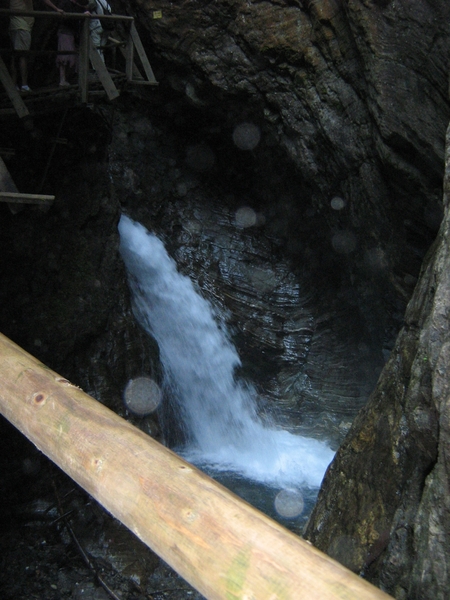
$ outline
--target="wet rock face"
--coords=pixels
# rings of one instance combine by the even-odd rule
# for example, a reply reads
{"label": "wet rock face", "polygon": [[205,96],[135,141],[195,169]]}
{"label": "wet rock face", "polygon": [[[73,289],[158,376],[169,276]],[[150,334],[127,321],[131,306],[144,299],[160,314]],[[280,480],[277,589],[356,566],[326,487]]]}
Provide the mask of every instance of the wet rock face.
{"label": "wet rock face", "polygon": [[[356,302],[358,311],[372,315],[372,333],[388,353],[415,284],[423,258],[438,229],[442,214],[442,175],[445,129],[449,115],[447,96],[447,69],[448,39],[445,28],[450,6],[444,2],[413,2],[402,8],[391,2],[251,2],[177,3],[128,2],[127,9],[134,13],[160,83],[158,94],[166,100],[160,115],[175,136],[184,135],[185,147],[180,149],[193,169],[210,179],[219,175],[233,202],[248,205],[263,216],[297,263],[306,264],[315,279],[323,279]],[[136,177],[130,188],[138,190],[142,167],[130,166],[127,176]],[[181,182],[175,193],[186,196],[190,182]],[[334,279],[342,277],[345,283],[336,285]]]}
{"label": "wet rock face", "polygon": [[404,326],[393,351],[368,404],[358,416],[327,474],[306,534],[312,542],[357,572],[361,573],[399,598],[447,598],[450,583],[448,575],[449,522],[448,427],[449,402],[448,385],[449,336],[448,305],[450,282],[448,267],[449,255],[449,216],[448,212],[449,180],[447,175],[445,193],[446,214],[433,249],[424,265],[422,276],[407,309]]}
{"label": "wet rock face", "polygon": [[[450,8],[446,0],[430,3],[413,1],[404,6],[394,2],[352,1],[245,2],[228,0],[205,4],[194,0],[181,3],[136,0],[127,4],[151,39],[154,64],[163,85],[168,84],[204,114],[221,113],[220,126],[233,130],[242,120],[251,121],[261,128],[264,140],[255,151],[263,161],[274,146],[282,150],[286,161],[294,165],[314,206],[323,208],[336,195],[351,202],[348,226],[358,240],[361,253],[383,250],[394,274],[392,283],[409,298],[408,279],[416,276],[430,230],[436,232],[441,216],[441,179],[444,150],[444,134],[450,112],[447,100],[449,43],[446,31]],[[412,236],[416,240],[414,253],[410,247]],[[422,237],[422,248],[416,247]]]}

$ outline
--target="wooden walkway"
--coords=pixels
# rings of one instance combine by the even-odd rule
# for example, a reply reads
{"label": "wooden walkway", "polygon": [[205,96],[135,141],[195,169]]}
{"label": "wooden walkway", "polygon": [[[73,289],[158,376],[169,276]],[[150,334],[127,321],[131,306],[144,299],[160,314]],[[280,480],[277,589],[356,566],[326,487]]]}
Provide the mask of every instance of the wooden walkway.
{"label": "wooden walkway", "polygon": [[[65,90],[68,99],[75,98],[81,103],[88,103],[94,95],[98,97],[99,93],[110,101],[118,97],[123,84],[158,85],[157,81],[137,31],[132,17],[117,15],[102,15],[68,14],[63,16],[53,11],[13,11],[5,9],[0,9],[0,17],[9,17],[13,15],[34,16],[34,18],[83,20],[78,53],[78,83],[70,90]],[[106,20],[115,21],[121,34],[113,33],[109,39],[108,46],[119,52],[123,56],[124,70],[118,71],[109,69],[94,46],[91,38],[89,25],[92,19],[98,19],[102,22]],[[0,51],[0,81],[10,101],[10,107],[21,119],[27,117],[32,113],[27,104],[32,104],[36,97],[36,91],[30,94],[21,94],[14,85],[2,55],[11,53],[9,49]],[[36,54],[50,52],[45,49],[41,51],[32,51]],[[8,110],[2,107],[3,115]],[[96,85],[99,81],[100,87]]]}
{"label": "wooden walkway", "polygon": [[[35,89],[31,92],[22,93],[16,88],[5,62],[4,58],[11,53],[10,49],[0,49],[0,119],[16,115],[27,129],[33,129],[33,117],[54,112],[57,107],[66,108],[70,106],[85,105],[99,101],[113,102],[127,86],[134,85],[158,86],[157,81],[137,31],[132,17],[120,15],[104,15],[66,14],[62,16],[54,11],[13,11],[0,8],[0,18],[9,18],[13,15],[32,16],[36,19],[75,19],[83,22],[78,51],[78,80],[72,85],[63,88],[55,84]],[[55,197],[36,194],[20,194],[15,185],[3,161],[0,156],[0,202],[8,202],[12,212],[18,212],[13,205],[19,203],[51,203]],[[90,22],[93,18],[102,21],[114,21],[116,28],[109,37],[107,45],[104,50],[118,53],[121,58],[122,70],[113,69],[106,64],[92,42],[90,31]],[[32,51],[35,55],[51,53],[56,55],[57,51],[43,50]]]}

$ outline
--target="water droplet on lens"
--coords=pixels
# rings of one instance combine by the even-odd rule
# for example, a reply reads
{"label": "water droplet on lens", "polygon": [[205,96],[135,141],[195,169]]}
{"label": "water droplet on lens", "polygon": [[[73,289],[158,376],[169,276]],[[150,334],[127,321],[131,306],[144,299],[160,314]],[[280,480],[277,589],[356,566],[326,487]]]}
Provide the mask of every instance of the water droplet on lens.
{"label": "water droplet on lens", "polygon": [[342,230],[334,234],[332,238],[332,245],[334,250],[340,254],[348,254],[354,251],[356,247],[357,243],[357,239],[355,235],[350,231],[346,230]]}
{"label": "water droplet on lens", "polygon": [[274,272],[269,269],[260,268],[256,267],[249,267],[248,273],[250,280],[254,287],[257,292],[261,293],[265,293],[271,291],[276,287],[278,282]]}
{"label": "water droplet on lens", "polygon": [[181,182],[179,183],[178,183],[176,188],[179,196],[182,197],[186,196],[188,189],[186,183],[182,182]]}
{"label": "water droplet on lens", "polygon": [[377,271],[381,271],[386,269],[388,265],[386,255],[384,251],[381,248],[375,247],[367,250],[364,254],[364,260],[367,267],[373,270]]}
{"label": "water droplet on lens", "polygon": [[252,123],[245,122],[236,126],[233,132],[233,141],[237,147],[243,150],[253,150],[259,144],[261,136],[260,130],[257,126]]}
{"label": "water droplet on lens", "polygon": [[292,489],[283,489],[277,495],[274,503],[277,513],[281,516],[287,518],[294,518],[298,516],[303,512],[304,506],[304,500],[300,491]]}
{"label": "water droplet on lens", "polygon": [[160,403],[162,398],[162,393],[157,383],[152,379],[148,377],[139,377],[129,381],[124,390],[124,402],[127,409],[131,412],[139,416],[144,416],[154,412]]}
{"label": "water droplet on lens", "polygon": [[252,208],[248,207],[240,207],[236,212],[235,217],[235,221],[237,226],[243,228],[254,226],[257,222],[257,217],[256,213]]}
{"label": "water droplet on lens", "polygon": [[332,208],[337,211],[341,210],[346,206],[346,202],[343,198],[339,197],[334,197],[331,201],[330,203]]}

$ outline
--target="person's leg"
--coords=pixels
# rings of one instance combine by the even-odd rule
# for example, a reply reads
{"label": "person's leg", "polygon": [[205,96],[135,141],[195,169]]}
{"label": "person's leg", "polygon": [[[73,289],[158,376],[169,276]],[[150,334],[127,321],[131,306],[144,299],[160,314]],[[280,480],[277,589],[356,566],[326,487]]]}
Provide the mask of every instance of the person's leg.
{"label": "person's leg", "polygon": [[[29,31],[19,29],[11,32],[11,38],[13,42],[12,79],[17,86],[18,79],[18,75],[20,75],[21,85],[21,91],[30,91],[28,84],[28,54],[31,44],[31,32]],[[18,62],[19,72],[17,72],[16,60]]]}
{"label": "person's leg", "polygon": [[66,75],[66,65],[64,64],[60,64],[59,67],[59,74],[60,78],[59,85],[62,86],[66,86],[71,85],[67,82]]}
{"label": "person's leg", "polygon": [[103,58],[103,53],[101,47],[102,36],[101,35],[102,31],[101,27],[98,27],[90,31],[91,38],[94,46],[99,53],[102,58]]}
{"label": "person's leg", "polygon": [[102,33],[101,38],[102,56],[105,63],[104,52],[104,48],[107,46],[108,42],[109,33],[108,32],[103,30]]}
{"label": "person's leg", "polygon": [[59,72],[59,86],[66,86],[70,85],[67,79],[67,69],[70,65],[70,61],[73,60],[73,55],[64,53],[68,52],[72,52],[74,48],[73,40],[73,36],[65,33],[58,32],[58,53],[56,62]]}

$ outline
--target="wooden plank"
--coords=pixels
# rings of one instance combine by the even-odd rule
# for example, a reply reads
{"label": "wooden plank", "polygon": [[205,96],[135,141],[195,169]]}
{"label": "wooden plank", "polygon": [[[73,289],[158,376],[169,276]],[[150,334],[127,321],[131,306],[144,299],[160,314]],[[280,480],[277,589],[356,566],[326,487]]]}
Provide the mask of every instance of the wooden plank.
{"label": "wooden plank", "polygon": [[[118,45],[120,51],[126,61],[126,75],[127,81],[131,81],[134,83],[138,80],[147,81],[143,77],[136,64],[133,58],[133,45],[131,41],[130,45],[131,51],[131,55],[128,63],[128,58],[127,51],[130,51],[130,49],[125,49],[122,45]],[[131,65],[131,75],[128,69],[128,65]]]}
{"label": "wooden plank", "polygon": [[37,10],[29,11],[23,11],[0,8],[0,15],[10,16],[14,15],[38,17],[47,17],[55,19],[78,19],[83,18],[87,20],[100,18],[101,19],[123,22],[132,22],[135,17],[123,15],[110,15],[106,16],[91,15],[87,15],[79,13],[65,13],[64,16],[54,11],[41,11]]}
{"label": "wooden plank", "polygon": [[0,192],[18,193],[18,190],[2,158],[0,156]]}
{"label": "wooden plank", "polygon": [[30,114],[27,108],[11,78],[8,70],[3,60],[0,55],[0,80],[3,85],[5,89],[7,94],[11,101],[17,114],[21,119],[29,116]]}
{"label": "wooden plank", "polygon": [[[152,82],[145,79],[137,66],[135,61],[132,58],[129,63],[131,66],[131,76],[127,76],[127,81],[134,84],[141,85],[150,85],[154,86],[160,84],[157,82]],[[127,61],[127,54],[125,49],[122,45],[118,46],[120,51]],[[131,49],[133,48],[133,44],[131,42]]]}
{"label": "wooden plank", "polygon": [[[1,156],[0,158],[0,191],[3,193],[18,193],[18,190]],[[22,210],[22,207],[18,206],[14,203],[8,203],[9,209],[12,214],[16,214]]]}
{"label": "wooden plank", "polygon": [[89,37],[89,55],[91,63],[99,78],[105,90],[109,100],[113,100],[121,94],[116,87],[113,80],[106,67],[105,64],[93,43],[91,37]]}
{"label": "wooden plank", "polygon": [[0,412],[64,471],[210,600],[312,600],[388,600],[388,596],[264,515],[76,387],[0,334]]}
{"label": "wooden plank", "polygon": [[80,37],[79,56],[79,63],[78,70],[79,68],[78,79],[81,102],[84,104],[88,102],[88,82],[89,60],[89,46],[90,38],[89,21],[86,19],[83,24]]}
{"label": "wooden plank", "polygon": [[152,86],[158,86],[159,84],[159,82],[152,82],[148,81],[145,79],[132,79],[129,83],[133,84],[133,85]]}
{"label": "wooden plank", "polygon": [[149,62],[143,46],[133,21],[130,26],[130,35],[139,57],[147,77],[148,81],[156,85],[158,84],[152,69]]}
{"label": "wooden plank", "polygon": [[50,203],[54,201],[55,197],[54,195],[30,194],[23,193],[17,192],[0,192],[0,202],[22,203],[29,204],[37,204]]}
{"label": "wooden plank", "polygon": [[13,148],[0,148],[0,157],[3,156],[9,158],[15,155],[16,153],[15,149]]}
{"label": "wooden plank", "polygon": [[132,39],[131,34],[129,34],[126,41],[126,45],[124,50],[124,54],[126,62],[125,70],[126,76],[126,81],[131,81],[133,74],[134,52],[134,45]]}

